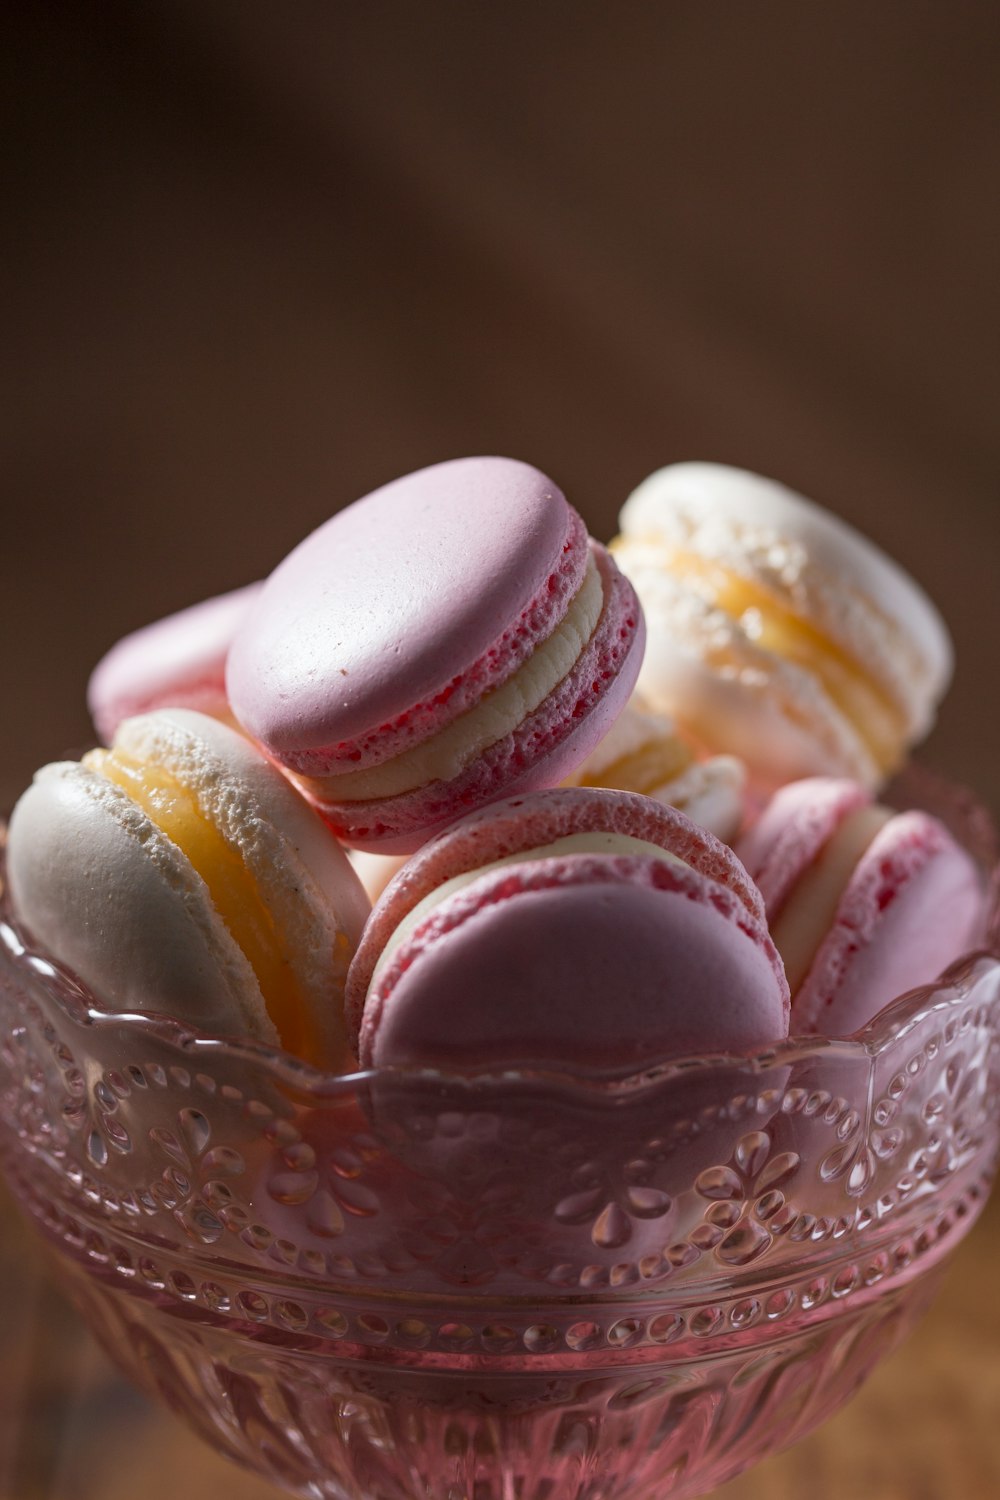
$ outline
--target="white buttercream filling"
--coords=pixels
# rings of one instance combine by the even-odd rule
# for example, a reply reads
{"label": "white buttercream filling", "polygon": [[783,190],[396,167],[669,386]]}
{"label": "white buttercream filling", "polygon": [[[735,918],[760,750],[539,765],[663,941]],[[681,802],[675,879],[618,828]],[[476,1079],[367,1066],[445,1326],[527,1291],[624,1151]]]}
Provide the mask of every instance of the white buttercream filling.
{"label": "white buttercream filling", "polygon": [[377,766],[312,780],[326,798],[343,802],[362,801],[401,794],[434,781],[452,779],[476,756],[511,733],[555,688],[570,673],[596,629],[603,605],[603,588],[595,560],[590,555],[582,583],[561,621],[514,674],[471,708],[426,741]]}

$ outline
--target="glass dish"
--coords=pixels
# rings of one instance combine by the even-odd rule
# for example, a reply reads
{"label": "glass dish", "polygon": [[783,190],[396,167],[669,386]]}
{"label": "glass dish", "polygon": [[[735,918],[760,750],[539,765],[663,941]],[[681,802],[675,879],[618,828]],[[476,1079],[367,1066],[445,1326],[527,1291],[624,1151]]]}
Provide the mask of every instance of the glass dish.
{"label": "glass dish", "polygon": [[[475,1075],[383,1071],[333,1079],[261,1046],[206,1038],[161,1017],[104,1014],[74,977],[28,945],[8,916],[0,929],[0,1158],[14,1193],[51,1247],[63,1277],[105,1347],[141,1386],[162,1398],[217,1448],[300,1496],[510,1500],[703,1495],[835,1411],[926,1308],[950,1253],[982,1209],[997,1160],[1000,970],[995,901],[983,950],[956,963],[937,983],[898,999],[854,1039],[790,1041],[749,1058],[689,1058],[617,1081],[524,1070]],[[968,803],[958,809],[965,837],[984,858],[990,831]]]}

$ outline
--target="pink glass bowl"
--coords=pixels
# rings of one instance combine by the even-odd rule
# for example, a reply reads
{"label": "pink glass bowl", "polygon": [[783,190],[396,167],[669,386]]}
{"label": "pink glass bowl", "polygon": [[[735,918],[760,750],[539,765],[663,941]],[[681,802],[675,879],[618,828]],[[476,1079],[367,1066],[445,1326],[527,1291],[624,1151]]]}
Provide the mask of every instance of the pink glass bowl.
{"label": "pink glass bowl", "polygon": [[747,1059],[689,1059],[618,1082],[531,1072],[458,1077],[421,1071],[327,1077],[261,1046],[208,1039],[160,1017],[102,1014],[78,981],[28,946],[10,921],[0,926],[0,1157],[14,1193],[49,1242],[78,1303],[117,1362],[224,1452],[301,1496],[508,1500],[701,1495],[810,1429],[838,1407],[924,1310],[949,1254],[981,1211],[998,1158],[1000,964],[995,943],[953,966],[937,984],[900,998],[854,1039],[791,1041]]}

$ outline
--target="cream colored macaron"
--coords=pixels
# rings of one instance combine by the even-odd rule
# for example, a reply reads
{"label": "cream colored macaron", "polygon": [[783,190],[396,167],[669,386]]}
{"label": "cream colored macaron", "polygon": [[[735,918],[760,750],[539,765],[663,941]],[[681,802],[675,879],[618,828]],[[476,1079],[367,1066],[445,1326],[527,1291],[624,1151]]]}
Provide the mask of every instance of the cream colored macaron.
{"label": "cream colored macaron", "polygon": [[748,763],[755,784],[767,787],[810,774],[848,775],[871,787],[883,782],[930,727],[952,671],[952,648],[943,620],[925,593],[892,559],[840,519],[778,483],[741,470],[707,463],[682,463],[657,471],[639,486],[623,507],[613,555],[636,587],[646,615],[649,636],[638,688],[654,708],[674,715],[680,728],[713,750],[734,750]]}
{"label": "cream colored macaron", "polygon": [[564,785],[614,788],[643,794],[685,813],[692,821],[728,843],[738,833],[744,818],[745,767],[735,755],[720,755],[697,759],[693,746],[680,735],[671,717],[651,711],[635,693],[606,736]]}
{"label": "cream colored macaron", "polygon": [[288,780],[241,733],[192,710],[173,709],[124,720],[110,749],[43,767],[15,807],[9,828],[7,866],[14,911],[37,942],[79,976],[107,1010],[161,1011],[214,1035],[244,1035],[278,1045],[322,1067],[341,1068],[353,1063],[343,1019],[343,983],[370,906],[342,848]]}

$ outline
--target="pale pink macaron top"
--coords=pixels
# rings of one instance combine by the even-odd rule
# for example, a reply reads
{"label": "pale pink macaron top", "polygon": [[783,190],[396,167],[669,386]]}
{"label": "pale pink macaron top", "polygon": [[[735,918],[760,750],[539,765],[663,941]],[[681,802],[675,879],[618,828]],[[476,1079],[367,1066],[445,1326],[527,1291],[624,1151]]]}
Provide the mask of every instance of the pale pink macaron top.
{"label": "pale pink macaron top", "polygon": [[221,718],[228,715],[224,666],[234,634],[243,621],[263,584],[256,582],[183,609],[121,638],[97,664],[89,680],[86,701],[101,741],[110,745],[119,724],[126,718],[166,707],[189,707]]}
{"label": "pale pink macaron top", "polygon": [[233,645],[227,673],[230,698],[239,721],[285,765],[311,776],[378,765],[452,720],[516,670],[564,613],[583,576],[589,551],[585,526],[554,483],[528,464],[501,458],[467,458],[438,464],[393,481],[337,513],[293,550],[271,575]]}
{"label": "pale pink macaron top", "polygon": [[795,884],[815,859],[845,818],[858,809],[872,805],[872,794],[858,782],[843,778],[809,777],[788,784],[770,799],[761,815],[737,843],[740,858],[755,881],[770,919],[775,918]]}
{"label": "pale pink macaron top", "polygon": [[[850,1035],[870,1023],[887,1003],[916,987],[931,984],[946,967],[974,945],[983,910],[983,882],[974,861],[939,820],[924,811],[910,810],[888,817],[859,856],[836,903],[833,919],[792,999],[792,1031],[805,1034]],[[737,849],[763,893],[772,929],[836,833],[851,815],[872,804],[871,794],[849,781],[812,777],[777,792],[754,827]]]}
{"label": "pale pink macaron top", "polygon": [[407,853],[465,812],[514,792],[554,785],[583,760],[624,707],[636,681],[645,638],[642,615],[633,588],[550,479],[529,465],[503,458],[475,458],[437,465],[389,484],[335,516],[297,548],[272,575],[233,644],[226,671],[232,711],[245,729],[291,772],[340,839],[355,849]]}
{"label": "pale pink macaron top", "polygon": [[[781,964],[764,925],[759,898],[733,853],[678,812],[639,795],[592,788],[565,788],[520,796],[479,811],[427,844],[390,885],[373,913],[348,977],[347,1024],[359,1027],[358,1055],[363,1065],[429,1065],[486,1068],[529,1062],[554,1067],[618,1072],[647,1067],[677,1054],[739,1052],[777,1040],[788,1031],[788,993]],[[630,836],[676,855],[672,862],[640,850],[608,853],[560,851],[530,860],[527,852],[594,831]],[[449,891],[376,966],[399,923],[442,883],[471,872],[473,880]]]}

